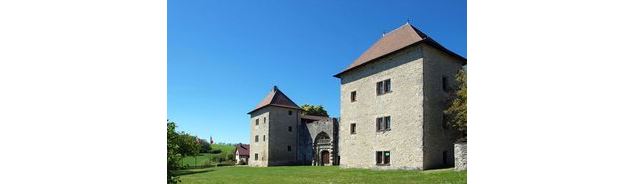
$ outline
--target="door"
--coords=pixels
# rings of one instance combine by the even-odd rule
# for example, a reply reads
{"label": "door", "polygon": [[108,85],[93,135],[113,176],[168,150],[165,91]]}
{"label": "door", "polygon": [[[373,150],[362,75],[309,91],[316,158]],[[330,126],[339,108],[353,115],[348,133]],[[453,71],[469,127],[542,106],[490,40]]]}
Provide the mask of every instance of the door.
{"label": "door", "polygon": [[330,159],[329,156],[330,158],[329,152],[325,150],[326,151],[322,151],[321,156],[321,165],[329,164]]}

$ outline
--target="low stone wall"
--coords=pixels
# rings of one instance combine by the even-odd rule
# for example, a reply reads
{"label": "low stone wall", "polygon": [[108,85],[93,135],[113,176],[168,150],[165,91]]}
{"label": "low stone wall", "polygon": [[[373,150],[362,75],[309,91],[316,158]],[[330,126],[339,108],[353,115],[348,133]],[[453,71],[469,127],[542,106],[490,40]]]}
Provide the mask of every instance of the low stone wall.
{"label": "low stone wall", "polygon": [[455,143],[454,146],[454,150],[455,166],[455,170],[467,170],[467,143]]}

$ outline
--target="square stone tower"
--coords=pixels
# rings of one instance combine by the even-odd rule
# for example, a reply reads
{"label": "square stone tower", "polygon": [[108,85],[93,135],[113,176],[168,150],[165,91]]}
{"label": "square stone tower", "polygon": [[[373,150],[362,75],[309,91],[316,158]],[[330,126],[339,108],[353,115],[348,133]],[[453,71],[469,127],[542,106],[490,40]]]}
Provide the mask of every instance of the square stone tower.
{"label": "square stone tower", "polygon": [[466,64],[466,59],[445,48],[418,29],[407,23],[383,36],[347,68],[334,76],[341,79],[340,99],[341,115],[339,139],[340,149],[340,166],[346,167],[389,169],[424,169],[453,166],[453,141],[457,133],[448,127],[443,126],[443,111],[449,95],[450,89],[454,85],[454,77],[460,68]]}
{"label": "square stone tower", "polygon": [[271,92],[258,104],[256,108],[248,113],[251,117],[250,158],[249,165],[262,167],[280,165],[292,165],[296,163],[298,151],[298,126],[300,122],[300,114],[301,108],[299,107],[281,91],[275,85]]}

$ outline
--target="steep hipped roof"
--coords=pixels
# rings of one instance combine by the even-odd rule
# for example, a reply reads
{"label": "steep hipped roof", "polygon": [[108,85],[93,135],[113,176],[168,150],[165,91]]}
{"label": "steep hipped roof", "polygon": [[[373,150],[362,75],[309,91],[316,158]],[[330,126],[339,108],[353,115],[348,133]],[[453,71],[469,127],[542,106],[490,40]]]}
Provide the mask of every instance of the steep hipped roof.
{"label": "steep hipped roof", "polygon": [[335,77],[340,77],[344,73],[358,67],[376,60],[381,57],[389,54],[417,43],[422,42],[434,47],[450,55],[458,58],[462,60],[465,65],[467,59],[447,49],[419,30],[408,23],[407,23],[386,34],[376,42],[349,66],[341,72],[335,75]]}
{"label": "steep hipped roof", "polygon": [[236,144],[236,149],[235,153],[237,150],[238,154],[238,155],[243,156],[249,156],[250,145],[246,144],[238,144],[237,146]]}
{"label": "steep hipped roof", "polygon": [[281,91],[276,87],[278,86],[274,86],[273,88],[265,98],[257,105],[255,109],[249,112],[250,113],[251,113],[257,110],[270,105],[275,106],[290,108],[297,109],[302,109],[298,106]]}

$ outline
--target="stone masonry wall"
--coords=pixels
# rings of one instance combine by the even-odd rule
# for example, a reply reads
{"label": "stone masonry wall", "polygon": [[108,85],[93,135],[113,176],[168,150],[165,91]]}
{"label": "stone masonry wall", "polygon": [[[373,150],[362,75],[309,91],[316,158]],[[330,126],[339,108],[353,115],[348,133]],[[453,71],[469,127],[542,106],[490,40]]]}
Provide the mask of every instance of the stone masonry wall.
{"label": "stone masonry wall", "polygon": [[443,77],[445,77],[449,86],[457,85],[454,79],[457,72],[462,66],[457,58],[451,56],[435,48],[425,44],[421,44],[420,47],[423,52],[423,81],[424,95],[423,99],[424,115],[424,139],[423,143],[424,151],[424,169],[447,167],[451,167],[454,163],[453,152],[453,144],[458,133],[449,127],[443,128],[443,113],[450,93],[443,90]]}
{"label": "stone masonry wall", "polygon": [[[269,125],[268,148],[269,153],[268,162],[268,166],[281,165],[292,165],[296,164],[296,159],[298,152],[298,143],[299,139],[298,135],[298,131],[300,119],[299,114],[300,110],[296,109],[285,108],[273,106],[268,106],[270,121]],[[287,146],[291,146],[291,151],[288,150]],[[291,131],[289,131],[288,127],[291,127]],[[291,111],[291,115],[289,115],[289,111]]]}
{"label": "stone masonry wall", "polygon": [[[360,68],[347,72],[341,76],[341,96],[340,100],[341,108],[341,117],[339,130],[340,166],[346,168],[352,167],[361,168],[392,169],[420,169],[423,165],[423,141],[423,64],[421,47],[409,47]],[[376,166],[375,151],[391,151],[391,161],[389,166]],[[391,116],[391,130],[383,132],[376,132],[376,117]],[[377,96],[376,91],[376,83],[386,79],[390,79],[392,92]],[[357,101],[351,103],[349,94],[355,90],[357,94]],[[356,123],[356,134],[350,134],[350,127],[351,123]]]}
{"label": "stone masonry wall", "polygon": [[454,144],[455,164],[455,170],[467,170],[467,143],[458,143]]}
{"label": "stone masonry wall", "polygon": [[[267,112],[268,106],[264,108],[260,109],[251,113],[250,128],[251,126],[250,143],[250,155],[248,165],[251,166],[260,167],[267,166],[268,144],[267,140],[269,139],[268,127],[270,123],[269,112]],[[259,138],[259,142],[255,142],[255,138],[256,134]],[[255,154],[258,154],[258,160],[255,160]],[[257,126],[256,124],[256,119],[260,120]],[[263,136],[266,136],[266,140],[263,141]]]}

